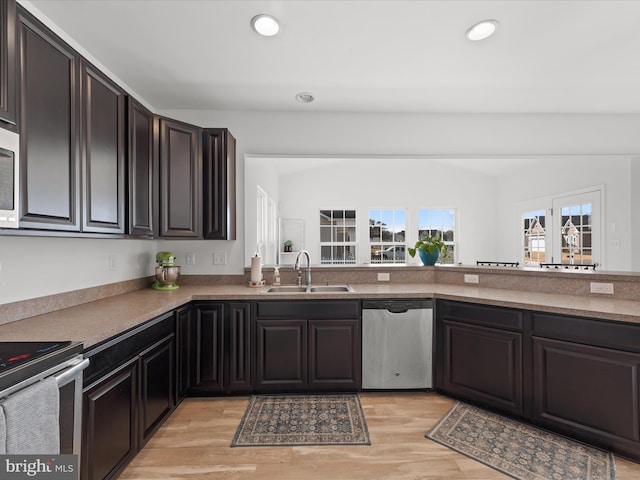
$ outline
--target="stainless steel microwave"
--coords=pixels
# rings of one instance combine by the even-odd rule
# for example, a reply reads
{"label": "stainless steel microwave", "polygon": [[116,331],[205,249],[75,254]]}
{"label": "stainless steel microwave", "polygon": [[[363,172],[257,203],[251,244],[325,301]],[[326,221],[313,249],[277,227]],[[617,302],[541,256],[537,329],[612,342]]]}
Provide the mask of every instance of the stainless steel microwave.
{"label": "stainless steel microwave", "polygon": [[0,128],[0,228],[18,228],[19,206],[19,135],[13,132]]}

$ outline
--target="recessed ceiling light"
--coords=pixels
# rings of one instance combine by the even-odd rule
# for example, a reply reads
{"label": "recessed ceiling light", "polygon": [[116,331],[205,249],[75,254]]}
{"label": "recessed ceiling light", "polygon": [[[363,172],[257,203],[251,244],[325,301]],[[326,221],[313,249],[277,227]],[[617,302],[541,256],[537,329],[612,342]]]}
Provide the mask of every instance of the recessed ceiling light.
{"label": "recessed ceiling light", "polygon": [[485,20],[477,23],[468,29],[465,35],[469,40],[473,41],[477,41],[485,39],[489,37],[494,34],[498,27],[500,23],[496,20]]}
{"label": "recessed ceiling light", "polygon": [[296,95],[295,98],[299,103],[310,103],[314,101],[314,95],[308,92],[301,92]]}
{"label": "recessed ceiling light", "polygon": [[275,17],[267,14],[260,14],[253,17],[251,21],[251,25],[254,30],[259,34],[265,36],[274,36],[279,32],[280,28],[278,21]]}

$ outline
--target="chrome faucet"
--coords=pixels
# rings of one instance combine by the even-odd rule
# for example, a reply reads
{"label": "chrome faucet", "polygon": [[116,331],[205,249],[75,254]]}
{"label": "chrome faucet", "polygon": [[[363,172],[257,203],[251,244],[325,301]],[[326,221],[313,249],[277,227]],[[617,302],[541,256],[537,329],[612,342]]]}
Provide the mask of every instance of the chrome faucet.
{"label": "chrome faucet", "polygon": [[297,283],[300,287],[301,283],[300,258],[303,253],[306,257],[307,264],[306,279],[306,284],[311,286],[311,273],[310,258],[309,254],[306,250],[302,250],[297,254],[295,262],[294,267],[297,272]]}

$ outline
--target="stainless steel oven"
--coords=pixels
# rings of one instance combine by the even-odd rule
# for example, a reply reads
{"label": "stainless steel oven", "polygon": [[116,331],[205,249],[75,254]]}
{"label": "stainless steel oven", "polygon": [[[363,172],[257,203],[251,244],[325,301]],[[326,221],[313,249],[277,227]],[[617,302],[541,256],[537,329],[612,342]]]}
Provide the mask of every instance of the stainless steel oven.
{"label": "stainless steel oven", "polygon": [[19,173],[20,167],[19,162],[19,135],[8,130],[0,128],[0,228],[19,228]]}
{"label": "stainless steel oven", "polygon": [[60,454],[74,454],[80,457],[81,449],[82,419],[82,393],[83,371],[89,364],[89,360],[82,356],[82,344],[69,342],[14,342],[6,343],[0,342],[0,402],[29,388],[39,382],[52,377],[55,381],[59,394],[59,426]]}

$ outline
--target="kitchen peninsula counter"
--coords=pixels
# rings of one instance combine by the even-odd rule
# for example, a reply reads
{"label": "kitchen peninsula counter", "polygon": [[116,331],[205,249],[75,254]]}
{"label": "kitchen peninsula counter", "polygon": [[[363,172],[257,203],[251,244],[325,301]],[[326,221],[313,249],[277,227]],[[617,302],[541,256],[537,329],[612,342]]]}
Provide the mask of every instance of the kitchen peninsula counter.
{"label": "kitchen peninsula counter", "polygon": [[397,298],[436,298],[569,315],[640,324],[640,301],[612,299],[601,296],[588,296],[530,292],[526,291],[432,283],[390,283],[386,284],[352,284],[353,292],[327,293],[264,293],[268,287],[252,288],[242,285],[186,285],[175,291],[158,291],[148,288],[138,290],[5,324],[0,326],[0,338],[4,341],[46,341],[69,340],[82,342],[88,348],[169,311],[195,300],[225,301],[278,300]]}

